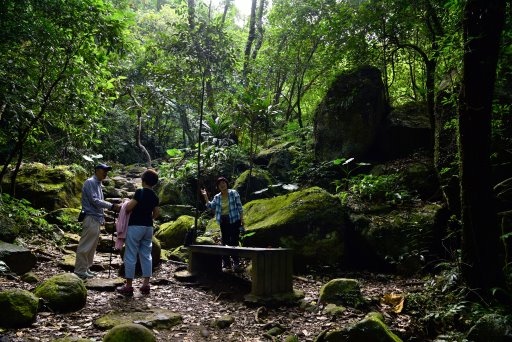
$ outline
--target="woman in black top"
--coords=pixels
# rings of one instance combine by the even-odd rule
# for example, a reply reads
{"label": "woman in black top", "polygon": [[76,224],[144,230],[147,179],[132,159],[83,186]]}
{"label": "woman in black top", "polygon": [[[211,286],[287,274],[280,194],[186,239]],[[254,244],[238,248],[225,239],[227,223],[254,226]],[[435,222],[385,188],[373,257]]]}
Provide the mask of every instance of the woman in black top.
{"label": "woman in black top", "polygon": [[130,200],[126,206],[126,212],[130,214],[126,235],[124,259],[126,284],[124,286],[116,288],[118,292],[125,295],[132,296],[133,292],[132,282],[135,275],[135,267],[138,255],[141,266],[143,279],[143,284],[140,288],[141,294],[149,294],[150,290],[149,280],[152,274],[152,258],[151,254],[152,248],[153,224],[153,219],[159,216],[159,199],[152,188],[158,181],[158,174],[153,170],[149,169],[141,175],[142,183],[142,188],[136,190],[134,197]]}

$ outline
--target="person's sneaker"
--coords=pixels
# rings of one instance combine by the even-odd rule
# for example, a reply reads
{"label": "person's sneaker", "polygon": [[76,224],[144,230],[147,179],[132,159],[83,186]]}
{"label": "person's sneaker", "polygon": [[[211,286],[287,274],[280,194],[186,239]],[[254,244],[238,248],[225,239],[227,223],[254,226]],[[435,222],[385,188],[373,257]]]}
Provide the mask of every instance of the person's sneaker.
{"label": "person's sneaker", "polygon": [[133,287],[129,287],[125,285],[116,288],[116,291],[121,294],[129,297],[133,296]]}
{"label": "person's sneaker", "polygon": [[141,294],[145,295],[149,295],[150,293],[150,285],[144,285],[139,288],[139,289],[141,293]]}
{"label": "person's sneaker", "polygon": [[73,273],[83,280],[85,280],[93,277],[93,276],[86,272],[85,273],[75,272]]}
{"label": "person's sneaker", "polygon": [[96,276],[97,274],[97,272],[92,271],[89,269],[85,272],[88,274],[92,276]]}

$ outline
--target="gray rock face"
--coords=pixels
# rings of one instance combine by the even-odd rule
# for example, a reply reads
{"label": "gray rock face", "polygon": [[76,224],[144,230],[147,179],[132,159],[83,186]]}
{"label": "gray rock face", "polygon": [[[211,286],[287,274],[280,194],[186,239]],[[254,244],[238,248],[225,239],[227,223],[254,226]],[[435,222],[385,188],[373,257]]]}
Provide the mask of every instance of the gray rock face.
{"label": "gray rock face", "polygon": [[25,273],[31,270],[35,265],[37,261],[36,257],[30,250],[20,246],[0,241],[0,260],[4,262],[9,267],[10,271],[20,275]]}
{"label": "gray rock face", "polygon": [[371,150],[377,138],[378,132],[382,129],[383,121],[386,115],[387,107],[384,92],[384,88],[379,69],[372,67],[364,67],[355,71],[339,75],[316,110],[314,116],[314,147],[316,160],[325,161],[343,157],[347,158],[352,157],[356,158],[366,156]]}
{"label": "gray rock face", "polygon": [[433,146],[431,125],[424,106],[421,105],[415,104],[405,104],[392,110],[386,120],[385,128],[383,130],[382,141],[379,145],[379,152],[384,159],[389,159],[403,157],[419,150],[428,151],[432,151]]}

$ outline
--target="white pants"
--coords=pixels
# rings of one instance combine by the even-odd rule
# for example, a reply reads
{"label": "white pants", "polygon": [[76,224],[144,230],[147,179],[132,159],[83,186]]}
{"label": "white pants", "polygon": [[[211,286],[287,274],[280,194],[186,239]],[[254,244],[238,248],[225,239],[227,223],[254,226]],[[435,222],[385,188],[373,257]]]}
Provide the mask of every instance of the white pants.
{"label": "white pants", "polygon": [[100,223],[94,219],[92,215],[87,215],[82,223],[82,230],[81,237],[78,244],[76,252],[75,273],[84,273],[92,266],[97,246],[99,241],[100,231]]}

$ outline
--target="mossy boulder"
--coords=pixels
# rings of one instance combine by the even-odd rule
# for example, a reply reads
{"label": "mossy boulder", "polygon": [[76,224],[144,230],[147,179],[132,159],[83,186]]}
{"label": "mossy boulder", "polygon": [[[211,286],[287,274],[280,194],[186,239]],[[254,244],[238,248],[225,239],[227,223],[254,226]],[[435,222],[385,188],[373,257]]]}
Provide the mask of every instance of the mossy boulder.
{"label": "mossy boulder", "polygon": [[188,215],[190,216],[194,214],[194,207],[189,205],[174,205],[169,204],[165,205],[160,205],[160,215],[158,219],[161,222],[167,222],[174,221],[183,215]]}
{"label": "mossy boulder", "polygon": [[78,217],[80,212],[80,208],[59,208],[45,215],[44,217],[48,223],[60,225],[61,227],[70,224],[78,224]]}
{"label": "mossy boulder", "polygon": [[185,246],[179,246],[174,249],[169,253],[168,258],[175,261],[184,262],[184,263],[188,262],[188,257],[189,253]]}
{"label": "mossy boulder", "polygon": [[179,183],[173,179],[162,179],[162,180],[155,189],[154,189],[158,196],[160,201],[160,206],[169,205],[180,205],[194,203],[196,198],[196,193],[192,191],[188,184]]}
{"label": "mossy boulder", "polygon": [[269,187],[273,182],[270,172],[258,168],[254,168],[251,170],[247,170],[240,174],[233,185],[233,189],[237,190],[241,196],[243,202],[249,201],[262,198],[266,198],[274,196],[272,189],[274,189]]}
{"label": "mossy boulder", "polygon": [[342,341],[361,342],[373,341],[378,342],[398,342],[403,341],[395,334],[394,334],[384,322],[383,317],[380,313],[371,312],[362,320],[351,325],[346,328],[337,330],[328,330],[321,333],[315,340],[317,342],[338,342]]}
{"label": "mossy boulder", "polygon": [[472,326],[467,335],[467,341],[509,341],[512,331],[512,318],[498,314],[492,314],[487,314],[483,316]]}
{"label": "mossy boulder", "polygon": [[343,240],[344,216],[344,211],[338,198],[319,187],[313,187],[268,199],[255,200],[244,205],[246,234],[243,241],[244,246],[265,247],[285,247],[294,249],[296,265],[313,264],[333,265],[339,262],[344,254]]}
{"label": "mossy boulder", "polygon": [[350,70],[337,75],[313,114],[314,127],[313,131],[315,160],[320,161],[328,161],[345,156],[357,158],[369,155],[382,129],[388,108],[380,70],[372,66],[362,66],[354,70]]}
{"label": "mossy boulder", "polygon": [[127,323],[116,326],[107,332],[103,339],[103,342],[151,342],[156,341],[156,338],[152,331],[140,324],[131,323]]}
{"label": "mossy boulder", "polygon": [[353,212],[348,215],[351,222],[348,232],[351,243],[348,249],[349,259],[361,267],[379,267],[389,270],[399,269],[402,273],[410,275],[420,271],[424,264],[424,258],[423,251],[427,251],[433,255],[440,250],[439,242],[446,218],[444,207],[435,203],[427,203],[422,205],[409,206],[378,212]]}
{"label": "mossy boulder", "polygon": [[187,231],[194,225],[195,219],[194,217],[186,215],[182,215],[175,221],[165,223],[161,225],[159,229],[155,235],[159,240],[161,244],[162,248],[169,249],[175,248],[183,244],[185,237]]}
{"label": "mossy boulder", "polygon": [[63,274],[58,274],[48,279],[34,289],[34,295],[44,299],[45,303],[51,310],[64,313],[77,311],[81,309],[85,306],[87,297],[87,290],[82,280],[73,273],[61,273]]}
{"label": "mossy boulder", "polygon": [[39,300],[35,295],[28,291],[20,289],[10,289],[0,292],[0,326],[6,328],[15,328],[28,327],[36,320],[39,304]]}
{"label": "mossy boulder", "polygon": [[[48,211],[52,211],[59,208],[68,207],[80,207],[81,190],[83,183],[87,177],[86,169],[76,164],[70,165],[49,166],[41,163],[32,163],[22,165],[16,178],[16,197],[28,200],[34,208],[43,208]],[[10,177],[8,176],[3,179],[2,185],[7,187]]]}
{"label": "mossy boulder", "polygon": [[365,302],[360,289],[360,285],[358,281],[354,279],[340,278],[331,280],[322,286],[319,293],[319,302],[341,305],[345,305],[357,308],[364,304]]}
{"label": "mossy boulder", "polygon": [[94,321],[94,326],[101,330],[107,330],[125,324],[137,322],[153,328],[161,330],[165,329],[169,329],[183,322],[183,318],[181,315],[166,309],[154,308],[156,309],[133,311],[112,311],[105,315],[100,317]]}

